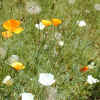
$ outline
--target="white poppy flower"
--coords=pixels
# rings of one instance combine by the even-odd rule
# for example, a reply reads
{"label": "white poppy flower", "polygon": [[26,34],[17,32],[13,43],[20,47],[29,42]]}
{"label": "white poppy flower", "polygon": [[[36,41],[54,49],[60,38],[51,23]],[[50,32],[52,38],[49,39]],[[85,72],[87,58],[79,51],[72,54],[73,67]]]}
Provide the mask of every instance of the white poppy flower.
{"label": "white poppy flower", "polygon": [[96,68],[95,62],[91,62],[88,66],[89,69],[93,69]]}
{"label": "white poppy flower", "polygon": [[77,24],[80,26],[78,27],[82,27],[86,26],[86,22],[83,20],[79,21],[77,21]]}
{"label": "white poppy flower", "polygon": [[27,2],[26,5],[26,11],[31,14],[39,14],[41,11],[41,9],[39,5],[35,2]]}
{"label": "white poppy flower", "polygon": [[58,45],[62,47],[64,45],[64,41],[60,40],[62,41],[58,41]]}
{"label": "white poppy flower", "polygon": [[70,4],[74,4],[75,2],[75,0],[68,0],[69,5]]}
{"label": "white poppy flower", "polygon": [[100,11],[100,4],[95,4],[94,7],[97,11]]}
{"label": "white poppy flower", "polygon": [[62,36],[62,34],[57,32],[55,34],[55,38],[58,40],[60,40]]}
{"label": "white poppy flower", "polygon": [[21,96],[22,96],[22,100],[34,100],[34,95],[33,95],[30,93],[22,93]]}
{"label": "white poppy flower", "polygon": [[94,83],[99,82],[99,80],[92,77],[92,75],[88,75],[88,77],[87,81],[89,84],[93,84]]}
{"label": "white poppy flower", "polygon": [[19,60],[19,56],[17,55],[12,55],[8,58],[7,63],[10,64],[11,64]]}
{"label": "white poppy flower", "polygon": [[89,70],[90,69],[92,69],[96,68],[96,66],[90,65],[88,65]]}
{"label": "white poppy flower", "polygon": [[40,22],[39,24],[35,24],[35,27],[38,29],[42,30],[46,27]]}
{"label": "white poppy flower", "polygon": [[7,76],[3,79],[2,83],[8,85],[12,85],[13,81],[11,77],[12,76],[7,75],[9,76]]}
{"label": "white poppy flower", "polygon": [[7,52],[8,51],[4,48],[0,47],[0,55],[1,57],[5,57]]}
{"label": "white poppy flower", "polygon": [[39,80],[38,79],[39,83],[41,83],[42,85],[49,86],[51,85],[55,82],[54,77],[51,73],[40,73]]}

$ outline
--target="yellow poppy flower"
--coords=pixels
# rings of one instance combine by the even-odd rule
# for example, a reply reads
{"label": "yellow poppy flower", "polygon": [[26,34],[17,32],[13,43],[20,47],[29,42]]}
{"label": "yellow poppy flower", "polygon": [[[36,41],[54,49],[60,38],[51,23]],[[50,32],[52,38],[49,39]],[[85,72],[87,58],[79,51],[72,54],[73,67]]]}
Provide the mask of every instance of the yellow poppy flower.
{"label": "yellow poppy flower", "polygon": [[19,27],[15,29],[14,32],[14,33],[18,34],[24,30],[22,27]]}
{"label": "yellow poppy flower", "polygon": [[13,34],[11,32],[7,31],[6,32],[2,32],[2,36],[5,38],[9,38],[12,37]]}
{"label": "yellow poppy flower", "polygon": [[[14,32],[14,33],[18,34],[21,33],[23,31],[23,28],[19,27],[20,26],[21,22],[17,20],[11,19],[11,20],[9,20],[3,23],[3,26],[7,30],[7,32],[2,32],[2,35],[4,38],[8,38],[11,37],[13,34],[12,35],[10,33]],[[8,36],[9,33],[10,35]],[[5,35],[5,34],[7,34]],[[7,36],[6,36],[7,35]]]}
{"label": "yellow poppy flower", "polygon": [[26,67],[21,63],[19,62],[15,62],[10,65],[14,68],[14,69],[18,71],[24,69]]}
{"label": "yellow poppy flower", "polygon": [[43,25],[44,24],[45,26],[49,26],[53,23],[51,21],[47,20],[43,20],[41,21]]}
{"label": "yellow poppy flower", "polygon": [[52,24],[55,26],[57,26],[63,22],[59,19],[55,18],[52,19]]}

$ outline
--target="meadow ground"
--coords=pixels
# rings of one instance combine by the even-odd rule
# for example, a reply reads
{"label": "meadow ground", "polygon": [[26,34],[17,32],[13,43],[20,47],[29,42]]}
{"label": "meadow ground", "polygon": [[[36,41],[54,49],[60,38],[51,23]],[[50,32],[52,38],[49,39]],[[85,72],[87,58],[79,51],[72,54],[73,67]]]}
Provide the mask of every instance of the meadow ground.
{"label": "meadow ground", "polygon": [[[43,0],[0,0],[0,58],[0,100],[22,100],[20,94],[24,92],[32,93],[34,96],[34,100],[100,100],[100,82],[99,84],[100,76],[100,0]],[[16,34],[9,38],[4,38],[1,33],[5,31],[3,24],[4,22],[11,19],[21,20],[21,25],[19,25],[25,29],[20,34]],[[40,30],[34,26],[42,21],[40,20],[50,20],[53,18],[61,19],[62,23],[56,27],[52,25],[48,26],[41,30]],[[40,73],[51,73],[54,77],[55,81],[52,85],[48,86],[39,83],[39,77]],[[22,70],[17,71],[9,65],[9,60],[12,55],[15,55],[19,57],[20,61],[24,64],[25,68]],[[95,62],[95,66],[96,67],[81,71],[79,70],[84,67],[85,65],[86,67],[91,60],[94,64]],[[7,75],[10,75],[14,83],[9,83],[4,84],[3,81]],[[99,81],[92,81],[92,83],[88,83],[87,79],[90,74]],[[83,27],[78,23],[83,20]]]}

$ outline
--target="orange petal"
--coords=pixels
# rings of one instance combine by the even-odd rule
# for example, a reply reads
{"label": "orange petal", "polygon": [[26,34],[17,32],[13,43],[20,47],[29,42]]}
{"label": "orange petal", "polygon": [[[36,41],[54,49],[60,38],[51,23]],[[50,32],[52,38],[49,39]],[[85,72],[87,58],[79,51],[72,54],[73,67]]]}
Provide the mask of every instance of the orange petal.
{"label": "orange petal", "polygon": [[53,23],[51,21],[47,20],[43,20],[41,21],[43,25],[44,24],[45,26],[49,26]]}
{"label": "orange petal", "polygon": [[19,70],[21,70],[25,68],[25,66],[21,63],[19,62],[15,62],[11,64],[12,67],[18,71]]}
{"label": "orange petal", "polygon": [[53,18],[52,21],[53,25],[56,26],[57,26],[63,22],[59,19]]}
{"label": "orange petal", "polygon": [[81,72],[85,72],[89,69],[88,66],[86,66],[80,69]]}
{"label": "orange petal", "polygon": [[6,32],[2,32],[2,36],[5,38],[9,38],[13,36],[13,34],[11,32],[7,31]]}
{"label": "orange petal", "polygon": [[4,21],[3,27],[8,30],[12,32],[14,31],[12,30],[15,30],[21,23],[21,22],[17,20],[12,19],[10,20],[9,20],[5,22]]}
{"label": "orange petal", "polygon": [[21,33],[24,29],[21,27],[17,28],[13,31],[17,34]]}

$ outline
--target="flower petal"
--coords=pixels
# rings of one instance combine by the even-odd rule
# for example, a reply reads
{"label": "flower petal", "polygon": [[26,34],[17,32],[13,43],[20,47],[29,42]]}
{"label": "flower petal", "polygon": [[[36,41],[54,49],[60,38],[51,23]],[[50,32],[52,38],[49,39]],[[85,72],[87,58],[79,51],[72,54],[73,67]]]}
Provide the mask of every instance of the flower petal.
{"label": "flower petal", "polygon": [[13,31],[13,32],[17,34],[21,33],[24,29],[21,27],[17,28]]}
{"label": "flower petal", "polygon": [[3,79],[2,83],[8,85],[6,86],[11,86],[13,84],[13,80],[12,80],[11,76],[7,75],[9,76],[7,76]]}
{"label": "flower petal", "polygon": [[56,26],[57,26],[63,22],[59,19],[55,18],[53,18],[52,21],[53,25]]}
{"label": "flower petal", "polygon": [[41,21],[43,25],[44,24],[45,26],[49,26],[53,23],[51,21],[47,20],[43,20]]}
{"label": "flower petal", "polygon": [[21,94],[22,98],[22,100],[34,100],[34,95],[33,95],[30,93],[25,93],[25,92]]}
{"label": "flower petal", "polygon": [[45,27],[45,25],[40,22],[39,24],[35,24],[35,27],[38,29],[43,30]]}
{"label": "flower petal", "polygon": [[8,30],[12,32],[14,31],[12,30],[15,30],[21,23],[22,22],[12,19],[10,20],[9,20],[5,22],[4,21],[3,27]]}
{"label": "flower petal", "polygon": [[38,79],[39,83],[40,83],[45,86],[51,86],[54,82],[55,84],[54,76],[50,73],[40,73],[39,80]]}
{"label": "flower petal", "polygon": [[21,63],[19,62],[15,62],[11,64],[12,67],[18,71],[19,70],[21,70],[25,68],[25,66]]}
{"label": "flower petal", "polygon": [[81,72],[85,72],[89,69],[88,66],[86,66],[80,69]]}
{"label": "flower petal", "polygon": [[2,32],[2,36],[5,38],[9,38],[13,36],[12,32],[6,31],[7,32]]}

